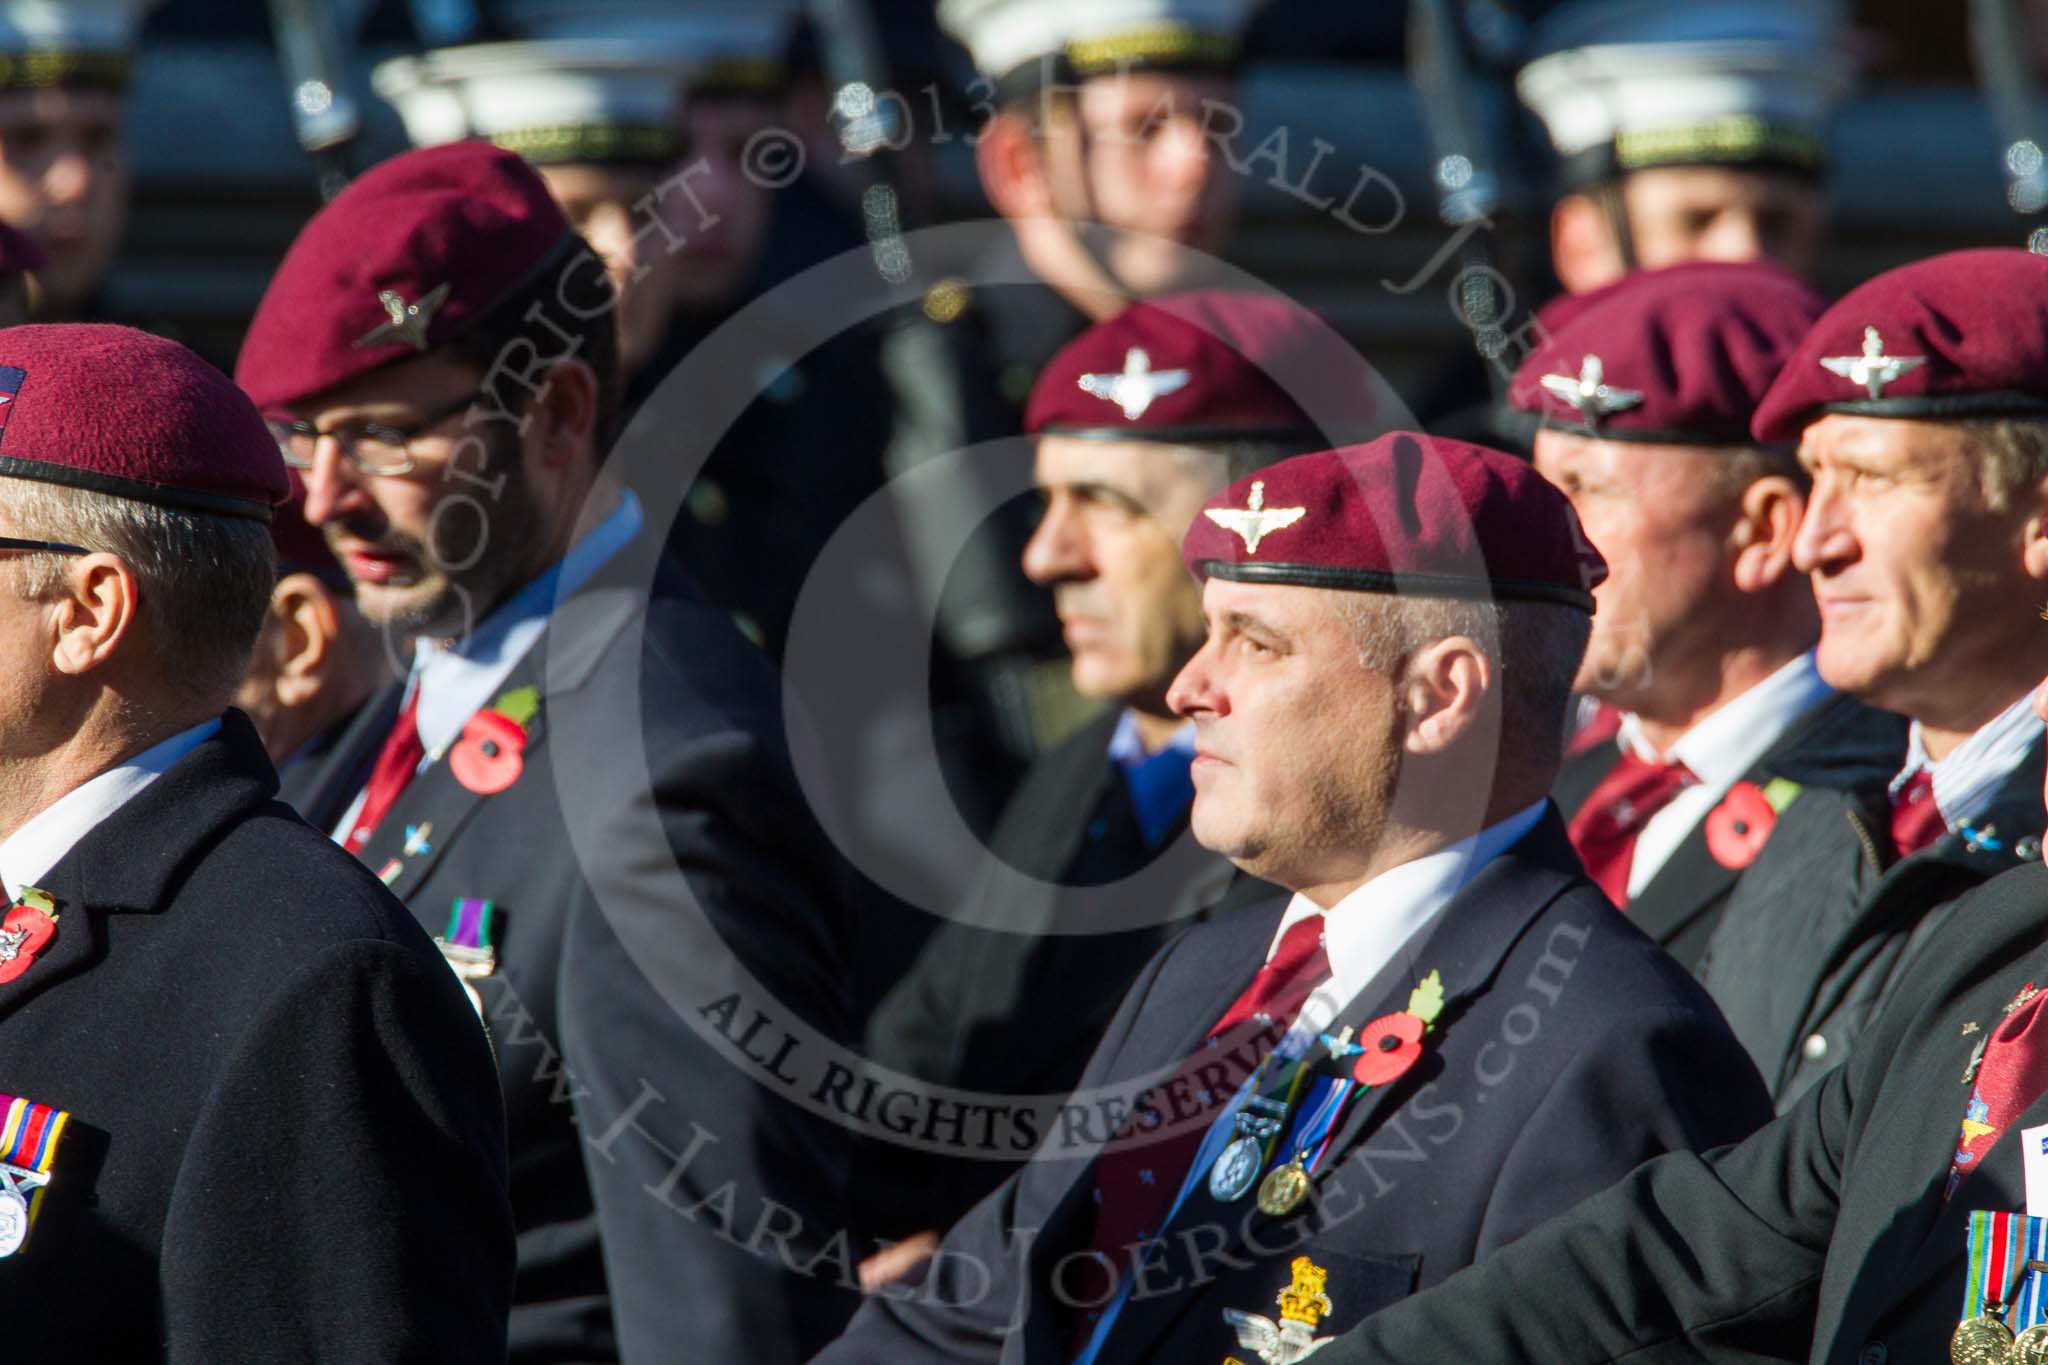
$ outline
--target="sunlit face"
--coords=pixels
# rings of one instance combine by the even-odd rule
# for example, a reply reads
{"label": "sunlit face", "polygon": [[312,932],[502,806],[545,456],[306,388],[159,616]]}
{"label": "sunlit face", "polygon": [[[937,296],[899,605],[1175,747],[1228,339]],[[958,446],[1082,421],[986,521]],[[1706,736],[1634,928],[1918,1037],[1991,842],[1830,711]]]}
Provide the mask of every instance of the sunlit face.
{"label": "sunlit face", "polygon": [[1393,680],[1362,665],[1356,639],[1330,590],[1210,579],[1203,592],[1208,639],[1174,681],[1167,700],[1175,712],[1195,722],[1197,753],[1191,769],[1196,793],[1190,825],[1199,842],[1260,877],[1294,889],[1331,884],[1368,854],[1383,836],[1400,767],[1400,721]]}
{"label": "sunlit face", "polygon": [[1736,500],[1713,490],[1715,451],[1702,447],[1602,440],[1546,429],[1537,435],[1534,452],[1536,468],[1570,498],[1587,537],[1608,563],[1608,577],[1593,590],[1597,604],[1588,651],[1574,687],[1628,710],[1643,709],[1661,677],[1692,676],[1699,667],[1713,667],[1729,646],[1725,605],[1736,596],[1731,577]]}
{"label": "sunlit face", "polygon": [[670,321],[681,270],[680,254],[667,250],[667,237],[657,228],[650,228],[639,204],[654,192],[667,172],[650,169],[566,163],[536,168],[578,233],[604,261],[619,300],[618,325],[622,374],[631,375],[654,353]]}
{"label": "sunlit face", "polygon": [[1946,697],[1968,691],[1973,677],[1997,675],[2012,643],[2031,628],[2038,595],[2023,562],[2024,527],[2040,511],[2032,498],[2018,498],[2005,512],[1989,508],[1980,483],[1980,462],[1963,431],[1946,423],[1830,414],[1806,427],[1798,456],[1815,481],[1793,550],[1796,565],[1810,573],[1823,627],[1816,662],[1828,683],[1880,707],[1910,716],[1938,715]]}
{"label": "sunlit face", "polygon": [[[546,519],[531,490],[518,439],[508,421],[484,421],[466,433],[460,408],[417,434],[406,448],[415,466],[403,475],[369,474],[341,458],[333,440],[320,440],[313,469],[304,471],[306,522],[318,528],[353,582],[357,605],[370,623],[392,631],[452,636],[464,633],[537,569],[547,552]],[[432,353],[339,387],[289,413],[327,433],[373,424],[405,429],[475,393],[479,377],[472,366]],[[505,474],[496,496],[480,484]]]}
{"label": "sunlit face", "polygon": [[125,227],[130,185],[123,134],[124,114],[122,97],[109,91],[58,89],[0,92],[0,219],[26,232],[47,252],[49,263],[38,273],[52,317],[72,316],[92,300],[111,263]]}
{"label": "sunlit face", "polygon": [[1828,205],[1823,191],[1812,181],[1787,172],[1728,169],[1721,167],[1669,167],[1634,171],[1622,183],[1635,262],[1645,269],[1698,260],[1737,262],[1769,259],[1804,277],[1817,266],[1828,228]]}
{"label": "sunlit face", "polygon": [[660,201],[676,233],[687,240],[679,250],[674,293],[686,309],[707,309],[732,301],[749,279],[767,242],[772,192],[749,172],[744,158],[750,137],[777,123],[777,105],[765,99],[724,95],[690,100],[685,112],[686,145],[677,170],[684,175],[683,188],[671,189]]}
{"label": "sunlit face", "polygon": [[1155,295],[1183,285],[1199,261],[1189,251],[1213,255],[1221,250],[1234,228],[1239,194],[1238,179],[1204,129],[1204,101],[1224,104],[1235,97],[1235,84],[1224,76],[1178,73],[1133,72],[1084,80],[1069,109],[1056,105],[1046,133],[1046,168],[1056,207],[1063,217],[1119,230],[1107,252],[1107,264],[1122,286],[1138,295]]}
{"label": "sunlit face", "polygon": [[1164,715],[1165,687],[1200,642],[1204,631],[1198,586],[1183,565],[1179,543],[1204,500],[1225,482],[1222,457],[1153,443],[1047,436],[1038,442],[1035,478],[1045,498],[1045,514],[1022,554],[1026,576],[1051,590],[1072,660],[1074,687],[1083,694]]}

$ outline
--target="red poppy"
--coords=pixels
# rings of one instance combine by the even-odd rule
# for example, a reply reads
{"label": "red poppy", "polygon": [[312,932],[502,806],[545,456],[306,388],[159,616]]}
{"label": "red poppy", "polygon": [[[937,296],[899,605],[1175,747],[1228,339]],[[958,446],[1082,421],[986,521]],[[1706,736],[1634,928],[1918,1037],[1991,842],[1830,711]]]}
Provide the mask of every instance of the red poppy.
{"label": "red poppy", "polygon": [[475,713],[465,724],[462,736],[449,751],[448,762],[453,775],[467,790],[485,795],[501,792],[513,784],[522,773],[526,731],[520,723],[494,709]]}
{"label": "red poppy", "polygon": [[1428,1027],[1423,1020],[1411,1013],[1404,1011],[1381,1017],[1367,1026],[1357,1040],[1363,1050],[1354,1066],[1354,1075],[1359,1083],[1370,1086],[1387,1084],[1405,1074],[1423,1054],[1421,1040]]}
{"label": "red poppy", "polygon": [[35,907],[17,903],[9,909],[0,921],[0,983],[11,981],[29,968],[37,955],[54,937],[56,926],[50,917]]}
{"label": "red poppy", "polygon": [[1776,811],[1762,790],[1754,784],[1744,781],[1732,786],[1723,801],[1709,813],[1704,822],[1704,834],[1709,851],[1722,866],[1732,869],[1745,868],[1753,861],[1768,839],[1777,817]]}

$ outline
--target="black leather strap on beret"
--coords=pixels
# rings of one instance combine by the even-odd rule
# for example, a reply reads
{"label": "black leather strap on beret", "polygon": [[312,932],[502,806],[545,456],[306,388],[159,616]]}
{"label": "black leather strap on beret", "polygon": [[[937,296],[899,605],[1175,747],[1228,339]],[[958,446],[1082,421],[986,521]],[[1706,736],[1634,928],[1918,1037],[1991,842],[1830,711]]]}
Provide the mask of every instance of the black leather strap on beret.
{"label": "black leather strap on beret", "polygon": [[1344,443],[1311,425],[1234,426],[1217,424],[1162,427],[1106,426],[1084,426],[1048,423],[1038,434],[1089,440],[1150,442],[1164,444],[1197,444],[1251,441],[1266,442],[1300,442],[1302,454]]}
{"label": "black leather strap on beret", "polygon": [[272,508],[267,502],[228,495],[187,490],[11,455],[0,457],[0,476],[39,480],[191,512],[245,518],[268,524],[272,519]]}
{"label": "black leather strap on beret", "polygon": [[1993,392],[1856,399],[1825,403],[1805,414],[1801,420],[1812,421],[1816,412],[1923,420],[2048,416],[2048,394],[2001,391]]}
{"label": "black leather strap on beret", "polygon": [[1761,442],[1754,439],[1746,428],[1733,428],[1720,432],[1670,428],[1596,427],[1583,423],[1572,423],[1545,417],[1540,420],[1540,428],[1600,440],[1652,444],[1697,446],[1711,448],[1746,448],[1791,454],[1797,446],[1792,442]]}
{"label": "black leather strap on beret", "polygon": [[1234,562],[1202,559],[1195,565],[1202,576],[1250,583],[1285,584],[1342,590],[1479,600],[1509,599],[1559,603],[1593,614],[1596,602],[1591,592],[1545,581],[1498,578],[1477,578],[1420,572],[1396,574],[1390,571],[1288,562]]}

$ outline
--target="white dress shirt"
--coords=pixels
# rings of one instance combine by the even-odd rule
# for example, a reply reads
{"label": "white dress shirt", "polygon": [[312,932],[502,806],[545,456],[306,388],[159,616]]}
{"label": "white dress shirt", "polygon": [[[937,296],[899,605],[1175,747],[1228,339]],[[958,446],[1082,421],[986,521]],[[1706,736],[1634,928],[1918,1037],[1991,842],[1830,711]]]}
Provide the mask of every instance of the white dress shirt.
{"label": "white dress shirt", "polygon": [[2043,723],[2033,710],[2033,694],[2031,689],[2001,713],[1974,732],[1938,763],[1928,756],[1919,721],[1911,722],[1906,764],[1889,786],[1894,797],[1916,773],[1924,769],[1931,773],[1935,804],[1951,831],[1964,821],[1974,821],[1985,813],[2003,785],[2043,734]]}
{"label": "white dress shirt", "polygon": [[217,717],[171,737],[84,782],[39,812],[0,844],[0,874],[9,904],[18,901],[24,886],[36,886],[76,843],[219,729],[221,721]]}
{"label": "white dress shirt", "polygon": [[[417,727],[424,751],[417,772],[431,766],[460,736],[470,717],[491,704],[515,667],[542,637],[557,598],[574,592],[639,533],[644,516],[637,498],[628,490],[616,509],[578,541],[556,564],[511,595],[467,636],[455,641],[419,639],[404,699],[418,693]],[[332,831],[332,838],[344,842],[367,796],[367,789],[358,793]]]}
{"label": "white dress shirt", "polygon": [[1645,824],[1636,842],[1626,891],[1631,898],[1642,891],[1691,832],[1801,716],[1830,695],[1831,690],[1818,673],[1811,651],[1789,662],[1694,725],[1662,756],[1642,738],[1640,724],[1634,714],[1624,715],[1617,739],[1646,761],[1682,761],[1698,780],[1686,786]]}

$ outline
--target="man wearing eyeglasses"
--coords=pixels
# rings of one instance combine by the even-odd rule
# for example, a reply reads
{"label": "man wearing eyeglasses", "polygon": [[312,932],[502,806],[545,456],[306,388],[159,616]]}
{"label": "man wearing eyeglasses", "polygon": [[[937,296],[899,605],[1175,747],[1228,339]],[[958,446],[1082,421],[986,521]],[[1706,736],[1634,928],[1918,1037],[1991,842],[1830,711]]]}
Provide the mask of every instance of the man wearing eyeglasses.
{"label": "man wearing eyeglasses", "polygon": [[425,934],[376,880],[275,801],[276,777],[250,720],[227,705],[264,612],[274,570],[267,522],[287,483],[259,414],[214,368],[180,345],[124,327],[72,324],[0,329],[0,634],[9,662],[0,698],[0,1255],[0,1310],[10,1359],[186,1363],[247,1360],[503,1361],[514,1252],[503,1126],[488,1041]]}
{"label": "man wearing eyeglasses", "polygon": [[236,372],[307,487],[304,512],[348,571],[363,616],[395,638],[415,637],[410,675],[367,707],[308,786],[304,812],[367,863],[436,936],[494,1035],[507,1114],[520,1259],[511,1318],[511,1360],[803,1360],[828,1338],[855,1306],[828,1248],[848,1245],[846,1132],[791,1099],[791,1080],[846,1039],[836,862],[803,801],[783,737],[779,683],[763,657],[681,577],[604,457],[617,373],[612,290],[602,262],[574,233],[535,172],[511,152],[468,141],[406,153],[370,170],[316,215],[287,254],[252,322]]}

